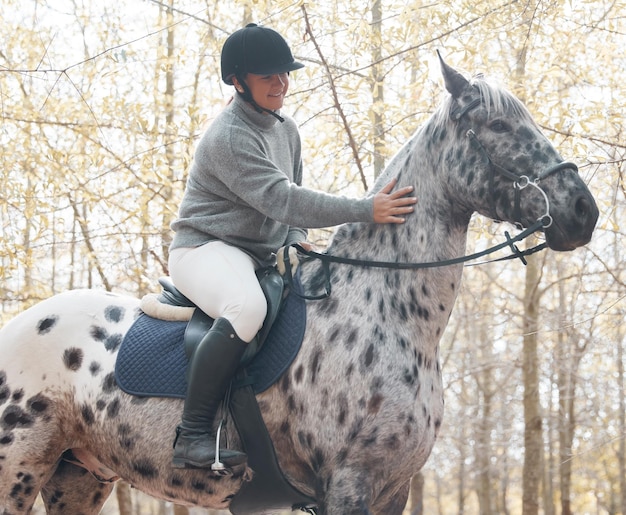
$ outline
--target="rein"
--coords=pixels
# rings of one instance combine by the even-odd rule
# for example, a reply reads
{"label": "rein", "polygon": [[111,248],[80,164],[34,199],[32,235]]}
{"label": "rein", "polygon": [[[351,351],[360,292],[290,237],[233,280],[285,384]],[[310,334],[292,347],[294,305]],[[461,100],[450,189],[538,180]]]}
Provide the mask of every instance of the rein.
{"label": "rein", "polygon": [[333,263],[364,267],[396,269],[399,270],[413,270],[427,268],[432,268],[450,266],[471,261],[490,254],[508,246],[512,248],[513,254],[499,259],[502,260],[520,258],[536,252],[546,247],[545,243],[527,250],[521,251],[513,244],[524,239],[544,226],[542,220],[538,220],[531,226],[516,236],[511,238],[508,232],[505,232],[506,237],[506,241],[489,248],[483,251],[446,260],[420,263],[404,262],[380,261],[351,258],[306,250],[298,244],[291,245],[299,252],[313,258],[318,259],[326,263]]}
{"label": "rein", "polygon": [[[316,296],[297,295],[306,300],[320,300],[330,297],[331,293],[330,270],[331,263],[370,268],[382,268],[400,270],[412,270],[450,266],[468,262],[490,254],[508,246],[513,251],[511,255],[494,260],[494,262],[518,258],[526,265],[525,257],[542,250],[546,247],[545,243],[536,246],[522,251],[514,244],[526,238],[541,228],[545,228],[543,217],[517,235],[511,238],[509,233],[505,231],[506,241],[483,251],[460,257],[439,261],[418,263],[381,261],[351,258],[310,251],[297,244],[290,245],[300,253],[312,259],[321,260],[325,275],[325,292]],[[286,286],[290,285],[293,279],[291,273],[291,265],[289,259],[289,253],[285,251],[283,257],[285,265],[285,273],[284,278]]]}
{"label": "rein", "polygon": [[[375,261],[351,258],[310,251],[297,244],[291,245],[299,252],[313,259],[319,259],[322,263],[325,275],[325,292],[317,296],[310,296],[298,295],[307,300],[319,300],[329,297],[331,293],[330,268],[330,263],[343,264],[371,268],[383,268],[399,270],[411,270],[449,266],[468,262],[492,253],[509,246],[513,254],[492,261],[500,261],[518,258],[526,265],[525,256],[538,252],[546,247],[545,243],[523,251],[519,250],[515,243],[522,240],[538,230],[546,229],[552,225],[553,221],[550,211],[549,200],[546,193],[539,185],[540,181],[563,169],[571,169],[578,173],[578,167],[572,162],[561,162],[545,170],[532,180],[526,175],[518,175],[496,163],[478,138],[474,130],[470,128],[465,134],[471,143],[483,156],[489,165],[491,172],[489,176],[489,188],[492,199],[494,197],[496,172],[513,183],[515,192],[513,212],[513,218],[516,224],[521,228],[521,191],[528,187],[536,188],[545,201],[546,211],[529,227],[513,238],[505,231],[506,241],[480,252],[469,255],[441,261],[418,263]],[[464,106],[453,110],[450,114],[451,120],[458,121],[469,112],[481,104],[481,98],[476,98]],[[292,280],[288,251],[282,257],[285,264],[286,273],[284,279],[288,287]],[[500,220],[495,203],[491,208],[493,219]]]}

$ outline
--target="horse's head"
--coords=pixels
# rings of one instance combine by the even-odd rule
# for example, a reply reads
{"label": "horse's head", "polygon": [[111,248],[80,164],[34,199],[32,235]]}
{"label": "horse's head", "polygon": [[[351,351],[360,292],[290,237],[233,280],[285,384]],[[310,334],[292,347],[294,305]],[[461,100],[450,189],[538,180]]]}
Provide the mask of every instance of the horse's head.
{"label": "horse's head", "polygon": [[[507,221],[528,227],[541,220],[548,247],[560,251],[571,250],[589,242],[598,217],[598,209],[593,197],[579,176],[576,164],[565,162],[541,131],[521,102],[510,93],[489,83],[482,78],[468,80],[440,59],[446,89],[452,95],[439,114],[445,132],[454,131],[457,149],[450,147],[443,153],[446,169],[457,172],[450,179],[450,187],[455,189],[455,199],[462,204],[460,208],[481,213],[494,219]],[[458,143],[460,138],[463,142],[459,149]]]}

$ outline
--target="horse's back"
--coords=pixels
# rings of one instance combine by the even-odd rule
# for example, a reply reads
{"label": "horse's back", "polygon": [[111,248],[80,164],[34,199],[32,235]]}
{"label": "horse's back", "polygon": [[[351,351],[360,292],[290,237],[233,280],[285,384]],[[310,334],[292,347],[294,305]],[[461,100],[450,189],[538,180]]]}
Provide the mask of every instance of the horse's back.
{"label": "horse's back", "polygon": [[0,370],[10,388],[16,388],[17,384],[30,391],[77,380],[85,376],[92,378],[97,372],[110,368],[114,362],[115,356],[124,335],[136,317],[138,300],[95,290],[72,290],[52,297],[33,306],[10,321],[0,330]]}
{"label": "horse's back", "polygon": [[[21,338],[27,338],[30,342],[34,337],[57,336],[60,328],[80,329],[84,325],[90,326],[96,324],[120,324],[127,329],[136,316],[139,304],[137,299],[100,290],[78,289],[67,291],[53,296],[34,305],[16,316],[4,325],[0,330],[0,347],[5,349],[7,345],[16,344],[9,339],[17,335]],[[16,343],[24,346],[27,342],[21,341]]]}

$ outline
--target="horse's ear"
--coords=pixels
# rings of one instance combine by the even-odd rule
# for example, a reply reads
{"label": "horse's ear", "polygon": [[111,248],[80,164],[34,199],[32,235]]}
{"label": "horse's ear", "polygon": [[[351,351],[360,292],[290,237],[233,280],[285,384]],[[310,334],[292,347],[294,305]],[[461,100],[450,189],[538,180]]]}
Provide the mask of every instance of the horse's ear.
{"label": "horse's ear", "polygon": [[469,84],[468,80],[461,74],[445,63],[438,49],[437,51],[446,88],[453,98],[458,98]]}

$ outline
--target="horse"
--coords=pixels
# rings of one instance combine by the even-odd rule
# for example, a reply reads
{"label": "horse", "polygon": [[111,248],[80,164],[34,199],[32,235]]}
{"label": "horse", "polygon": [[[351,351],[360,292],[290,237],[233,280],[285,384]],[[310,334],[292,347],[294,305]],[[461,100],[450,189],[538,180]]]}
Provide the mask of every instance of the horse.
{"label": "horse", "polygon": [[[423,467],[435,443],[443,420],[444,400],[438,346],[460,288],[463,264],[444,262],[464,256],[470,219],[474,213],[523,227],[537,226],[552,251],[570,251],[591,241],[599,210],[574,163],[565,162],[536,124],[523,103],[501,85],[480,75],[470,78],[440,60],[446,95],[436,110],[393,157],[373,187],[374,192],[396,177],[399,185],[413,185],[419,202],[403,224],[349,223],[336,228],[325,251],[326,255],[388,263],[389,267],[357,266],[311,259],[302,260],[299,272],[302,285],[311,293],[332,285],[332,293],[324,299],[306,301],[306,330],[299,354],[277,382],[256,397],[279,463],[290,484],[316,500],[318,515],[400,515],[407,501],[410,478]],[[184,406],[181,399],[137,397],[121,391],[112,374],[120,342],[139,312],[139,299],[98,290],[73,290],[50,297],[16,316],[0,331],[0,513],[16,515],[29,513],[39,492],[48,514],[98,514],[119,477],[149,495],[183,505],[227,510],[233,497],[253,472],[246,467],[227,476],[216,476],[208,470],[172,468],[172,440]],[[402,269],[392,263],[442,262],[441,266]],[[228,425],[225,431],[238,446],[236,431]]]}

